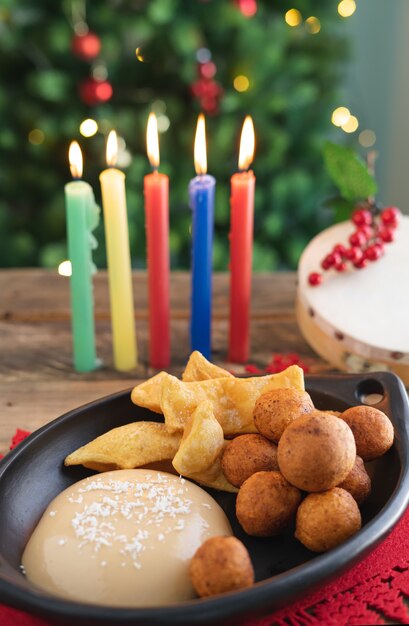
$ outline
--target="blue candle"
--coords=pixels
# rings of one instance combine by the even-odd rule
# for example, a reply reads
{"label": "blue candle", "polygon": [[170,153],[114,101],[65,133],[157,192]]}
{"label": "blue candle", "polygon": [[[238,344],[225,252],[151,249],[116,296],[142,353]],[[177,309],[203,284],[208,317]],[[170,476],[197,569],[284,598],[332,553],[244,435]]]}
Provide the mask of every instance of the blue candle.
{"label": "blue candle", "polygon": [[212,269],[212,256],[214,220],[215,178],[206,174],[207,166],[204,117],[201,113],[198,119],[195,142],[195,167],[197,175],[189,184],[189,192],[190,206],[192,210],[192,285],[191,300],[191,350],[199,350],[206,358],[210,358],[211,350]]}

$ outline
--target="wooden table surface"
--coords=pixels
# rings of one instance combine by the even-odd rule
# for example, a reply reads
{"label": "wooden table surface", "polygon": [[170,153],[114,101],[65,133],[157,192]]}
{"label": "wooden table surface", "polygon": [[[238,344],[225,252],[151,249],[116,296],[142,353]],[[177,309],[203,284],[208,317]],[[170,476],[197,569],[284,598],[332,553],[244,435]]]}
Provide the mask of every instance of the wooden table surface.
{"label": "wooden table surface", "polygon": [[[148,343],[147,320],[147,286],[145,272],[136,272],[133,277],[136,308],[135,312],[140,364],[136,372],[122,373],[113,370],[107,272],[99,271],[95,278],[95,309],[98,356],[103,360],[103,368],[89,374],[77,374],[72,367],[69,291],[69,279],[58,275],[55,271],[36,269],[0,270],[0,452],[4,452],[17,427],[32,431],[69,410],[97,398],[129,387],[155,373],[147,365]],[[251,318],[251,363],[261,366],[266,365],[274,352],[285,353],[297,352],[303,359],[313,359],[313,371],[324,371],[329,367],[313,353],[298,330],[294,309],[296,282],[295,272],[254,275]],[[189,355],[189,321],[190,275],[186,272],[173,272],[171,279],[171,340],[172,364],[169,370],[176,375],[180,374]],[[213,315],[212,338],[213,361],[226,365],[228,330],[228,274],[215,274],[213,285]],[[229,369],[240,372],[242,368],[228,364]]]}

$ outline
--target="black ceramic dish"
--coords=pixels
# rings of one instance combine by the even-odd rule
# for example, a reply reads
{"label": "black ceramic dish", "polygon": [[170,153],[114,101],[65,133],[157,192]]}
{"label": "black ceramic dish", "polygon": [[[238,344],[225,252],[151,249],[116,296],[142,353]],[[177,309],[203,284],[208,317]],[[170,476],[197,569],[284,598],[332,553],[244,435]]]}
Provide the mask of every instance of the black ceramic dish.
{"label": "black ceramic dish", "polygon": [[48,618],[54,618],[57,624],[152,626],[223,624],[239,624],[242,620],[259,616],[291,602],[338,575],[368,554],[390,531],[404,511],[409,501],[409,408],[404,387],[397,377],[388,373],[307,377],[306,384],[317,408],[341,410],[361,402],[366,393],[380,393],[384,398],[376,405],[392,418],[396,435],[394,446],[384,457],[372,463],[373,493],[362,510],[364,525],[359,533],[336,549],[322,555],[312,554],[293,538],[291,531],[279,538],[259,539],[246,536],[237,524],[234,513],[235,495],[211,492],[229,516],[235,532],[248,546],[256,572],[257,584],[250,589],[237,593],[231,593],[208,600],[196,600],[165,608],[133,609],[114,609],[63,601],[35,589],[19,571],[20,558],[26,542],[48,503],[61,491],[73,483],[92,473],[82,468],[64,468],[63,459],[68,453],[111,428],[132,421],[147,419],[158,421],[161,417],[131,404],[128,391],[104,398],[70,412],[37,431],[26,440],[0,464],[0,601]]}

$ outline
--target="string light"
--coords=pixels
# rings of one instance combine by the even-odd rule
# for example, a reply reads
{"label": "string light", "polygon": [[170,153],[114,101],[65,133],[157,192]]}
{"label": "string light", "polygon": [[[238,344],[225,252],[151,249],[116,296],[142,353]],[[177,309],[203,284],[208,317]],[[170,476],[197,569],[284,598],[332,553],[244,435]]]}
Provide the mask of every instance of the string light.
{"label": "string light", "polygon": [[335,126],[340,127],[347,123],[351,115],[349,109],[345,107],[338,107],[333,111],[331,119],[332,122]]}
{"label": "string light", "polygon": [[285,21],[289,26],[294,27],[298,26],[302,21],[302,17],[301,12],[294,8],[289,10],[285,13],[285,18],[284,16]]}
{"label": "string light", "polygon": [[359,135],[358,139],[360,144],[361,145],[366,148],[372,147],[375,144],[376,140],[376,135],[374,131],[369,129],[367,129],[362,131]]}
{"label": "string light", "polygon": [[346,123],[341,126],[342,130],[347,133],[352,133],[356,131],[359,125],[359,121],[358,120],[355,116],[351,115]]}
{"label": "string light", "polygon": [[321,29],[321,25],[320,21],[317,17],[313,16],[309,16],[305,21],[307,30],[311,34],[315,34],[319,33]]}
{"label": "string light", "polygon": [[68,277],[72,275],[72,268],[71,261],[67,260],[66,260],[62,262],[61,262],[58,267],[58,273],[62,276],[66,276]]}
{"label": "string light", "polygon": [[85,137],[90,137],[96,134],[98,130],[98,125],[96,121],[90,118],[88,118],[83,121],[80,125],[79,129],[81,134]]}
{"label": "string light", "polygon": [[35,128],[30,131],[28,135],[28,141],[33,145],[39,145],[43,143],[45,139],[45,137],[44,132],[40,129]]}
{"label": "string light", "polygon": [[356,4],[355,0],[341,0],[341,1],[338,5],[338,12],[340,16],[345,18],[353,15],[356,9]]}
{"label": "string light", "polygon": [[240,75],[236,76],[233,82],[234,88],[239,92],[244,92],[248,90],[250,85],[249,79],[244,75]]}

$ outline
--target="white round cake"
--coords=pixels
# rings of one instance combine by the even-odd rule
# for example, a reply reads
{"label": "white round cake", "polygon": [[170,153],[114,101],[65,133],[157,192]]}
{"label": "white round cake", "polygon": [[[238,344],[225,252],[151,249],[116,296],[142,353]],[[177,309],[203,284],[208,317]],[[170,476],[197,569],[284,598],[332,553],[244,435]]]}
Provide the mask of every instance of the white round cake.
{"label": "white round cake", "polygon": [[[300,260],[298,272],[297,315],[301,330],[305,338],[315,351],[339,369],[350,371],[368,371],[393,370],[409,385],[409,217],[401,217],[394,242],[385,245],[385,254],[378,260],[359,270],[354,268],[343,272],[329,271],[323,272],[320,265],[323,258],[338,244],[346,244],[349,237],[356,228],[351,222],[343,222],[324,230],[309,243]],[[319,271],[323,273],[323,283],[317,286],[310,286],[308,279],[310,273]]]}

